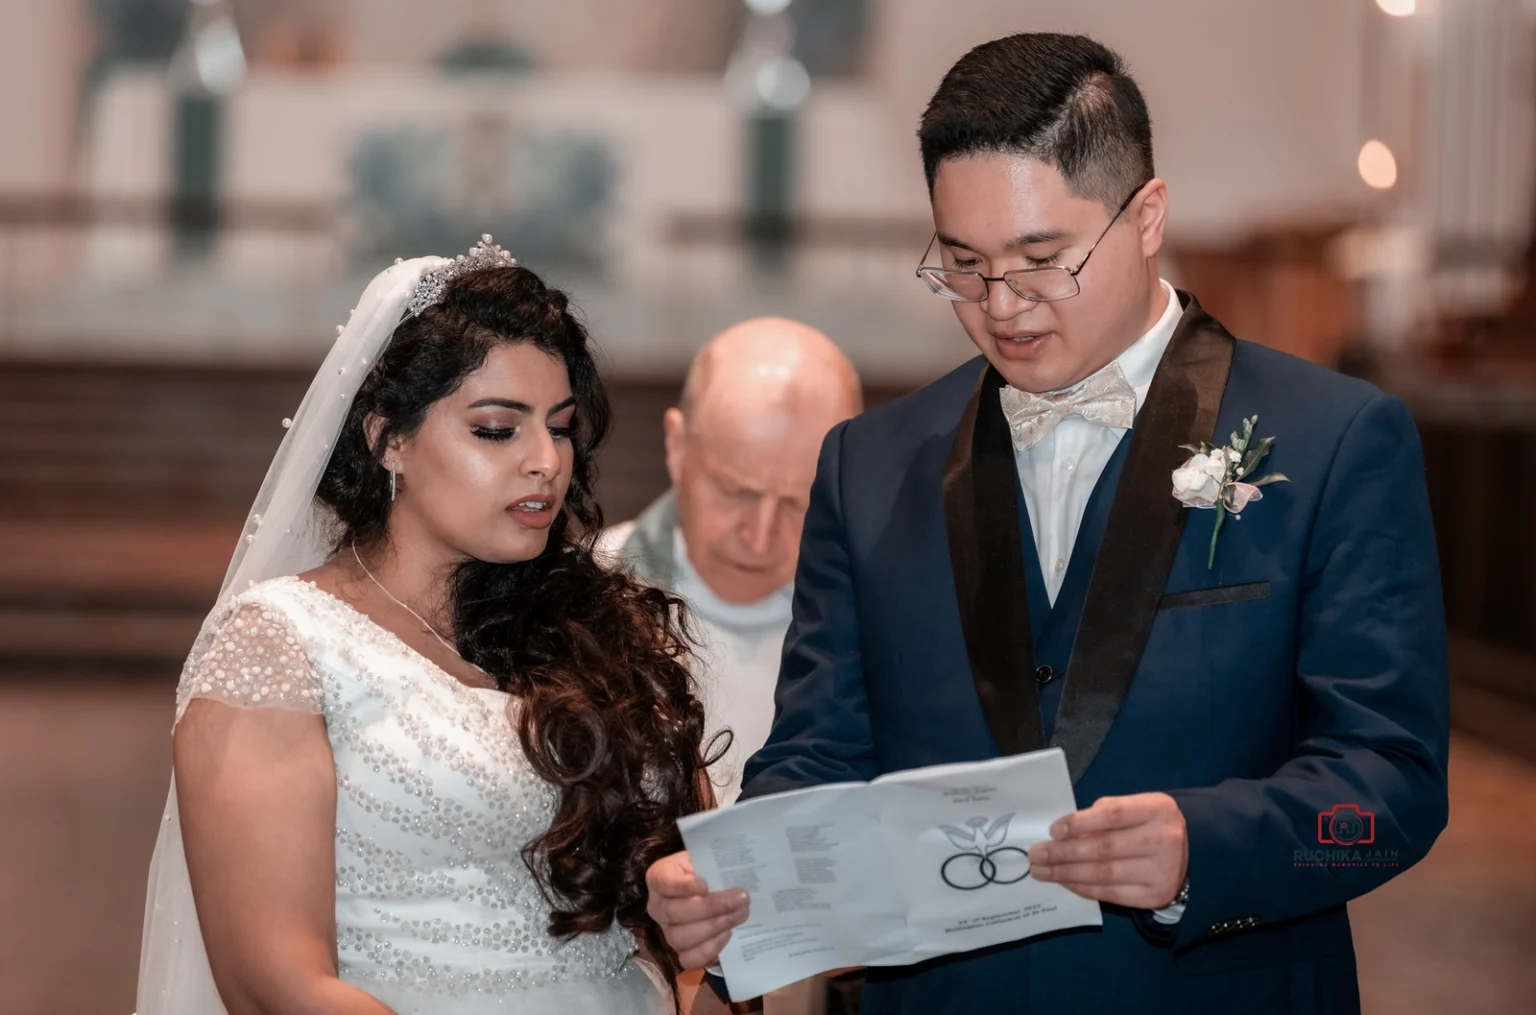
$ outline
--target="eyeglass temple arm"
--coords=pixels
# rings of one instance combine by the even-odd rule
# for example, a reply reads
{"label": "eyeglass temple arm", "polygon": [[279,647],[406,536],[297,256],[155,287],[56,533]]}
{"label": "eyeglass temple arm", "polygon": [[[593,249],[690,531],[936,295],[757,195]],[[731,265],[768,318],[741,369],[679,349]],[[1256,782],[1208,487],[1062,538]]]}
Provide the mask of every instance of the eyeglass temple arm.
{"label": "eyeglass temple arm", "polygon": [[922,268],[926,265],[926,261],[933,247],[937,241],[937,233],[935,230],[921,258],[917,269],[917,273],[921,273]]}
{"label": "eyeglass temple arm", "polygon": [[1081,272],[1108,232],[1129,207],[1134,200],[1151,181],[1149,180],[1137,186],[1125,199],[1105,227],[1081,262],[1073,269],[1069,269],[1069,274],[1074,278]]}

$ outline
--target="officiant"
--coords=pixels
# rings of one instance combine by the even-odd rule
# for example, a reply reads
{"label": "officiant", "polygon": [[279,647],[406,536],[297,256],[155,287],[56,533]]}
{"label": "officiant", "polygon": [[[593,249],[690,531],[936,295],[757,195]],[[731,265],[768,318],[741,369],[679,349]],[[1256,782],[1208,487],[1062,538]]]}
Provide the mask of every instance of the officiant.
{"label": "officiant", "polygon": [[[907,1013],[1189,1013],[1240,1008],[1250,1015],[1358,1013],[1360,1004],[1347,904],[1423,858],[1447,822],[1448,687],[1444,615],[1419,436],[1404,404],[1367,383],[1233,337],[1197,301],[1163,281],[1157,261],[1175,201],[1154,168],[1151,119],[1140,90],[1118,55],[1087,37],[1036,33],[981,44],[947,72],[923,115],[918,134],[936,234],[913,267],[934,298],[946,300],[980,356],[916,392],[834,427],[824,444],[808,508],[771,737],[747,767],[744,798],[1058,746],[1064,752],[1078,804],[1029,852],[1031,875],[1103,904],[1103,923],[908,966],[870,968],[861,1010],[868,1015]],[[686,966],[711,964],[752,907],[740,888],[710,893],[682,852],[651,865],[649,909]]]}
{"label": "officiant", "polygon": [[833,426],[861,411],[860,380],[848,359],[825,334],[805,324],[782,318],[758,318],[739,323],[706,342],[691,364],[677,406],[667,409],[662,420],[670,488],[633,520],[610,527],[599,540],[598,550],[614,556],[644,579],[674,591],[689,604],[700,645],[693,670],[708,714],[708,732],[730,729],[732,744],[710,773],[721,806],[738,797],[745,760],[766,742],[773,715],[773,697],[786,630],[800,535],[821,440]]}

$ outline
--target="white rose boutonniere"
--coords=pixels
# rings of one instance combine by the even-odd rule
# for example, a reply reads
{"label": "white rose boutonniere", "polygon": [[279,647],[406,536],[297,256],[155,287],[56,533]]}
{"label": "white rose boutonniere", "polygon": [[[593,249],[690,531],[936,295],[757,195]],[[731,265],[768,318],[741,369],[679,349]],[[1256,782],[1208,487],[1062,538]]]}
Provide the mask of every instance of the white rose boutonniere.
{"label": "white rose boutonniere", "polygon": [[1255,416],[1243,420],[1243,434],[1232,433],[1230,445],[1215,448],[1208,443],[1180,446],[1193,456],[1172,472],[1173,496],[1185,506],[1216,511],[1207,564],[1208,571],[1213,567],[1218,536],[1226,515],[1231,514],[1234,520],[1240,520],[1241,513],[1249,504],[1262,499],[1261,487],[1272,483],[1290,481],[1283,474],[1273,473],[1249,479],[1269,450],[1275,438],[1269,436],[1253,442]]}

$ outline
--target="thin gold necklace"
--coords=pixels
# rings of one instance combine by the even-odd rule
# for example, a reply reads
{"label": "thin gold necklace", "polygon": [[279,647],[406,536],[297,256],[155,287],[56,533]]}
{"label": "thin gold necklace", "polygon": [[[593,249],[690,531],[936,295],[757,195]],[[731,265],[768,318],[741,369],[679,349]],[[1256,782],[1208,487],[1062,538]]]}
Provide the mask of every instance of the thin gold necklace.
{"label": "thin gold necklace", "polygon": [[353,541],[351,547],[354,558],[368,579],[374,584],[392,601],[407,612],[420,623],[452,654],[463,659],[457,649],[439,634],[437,630],[418,613],[388,590],[378,579],[374,577],[362,560]]}

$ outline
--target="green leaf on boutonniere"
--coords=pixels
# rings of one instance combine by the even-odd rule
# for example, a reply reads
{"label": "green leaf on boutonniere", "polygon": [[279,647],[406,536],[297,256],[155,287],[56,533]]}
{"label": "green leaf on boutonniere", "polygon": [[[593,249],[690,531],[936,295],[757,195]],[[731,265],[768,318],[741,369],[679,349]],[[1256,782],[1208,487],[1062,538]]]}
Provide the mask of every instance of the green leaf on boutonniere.
{"label": "green leaf on boutonniere", "polygon": [[1259,478],[1249,481],[1251,485],[1258,487],[1264,486],[1276,482],[1289,482],[1288,477],[1281,473],[1271,473]]}
{"label": "green leaf on boutonniere", "polygon": [[1239,477],[1249,475],[1267,455],[1274,440],[1273,436],[1260,439],[1255,447],[1246,451],[1242,459],[1238,472]]}

